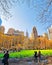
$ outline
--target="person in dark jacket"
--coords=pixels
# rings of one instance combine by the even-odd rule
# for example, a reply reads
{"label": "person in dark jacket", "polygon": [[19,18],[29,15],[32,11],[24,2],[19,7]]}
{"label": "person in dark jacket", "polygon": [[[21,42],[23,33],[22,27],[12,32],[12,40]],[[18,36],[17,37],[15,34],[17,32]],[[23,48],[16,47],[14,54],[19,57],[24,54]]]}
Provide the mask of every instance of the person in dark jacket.
{"label": "person in dark jacket", "polygon": [[41,52],[39,50],[38,55],[38,59],[40,63],[41,57]]}
{"label": "person in dark jacket", "polygon": [[9,57],[9,55],[8,50],[4,55],[3,60],[4,58],[4,63],[3,61],[4,65],[9,65],[8,61]]}
{"label": "person in dark jacket", "polygon": [[37,52],[36,50],[34,56],[35,60],[33,60],[37,62],[37,56],[38,58],[37,53]]}

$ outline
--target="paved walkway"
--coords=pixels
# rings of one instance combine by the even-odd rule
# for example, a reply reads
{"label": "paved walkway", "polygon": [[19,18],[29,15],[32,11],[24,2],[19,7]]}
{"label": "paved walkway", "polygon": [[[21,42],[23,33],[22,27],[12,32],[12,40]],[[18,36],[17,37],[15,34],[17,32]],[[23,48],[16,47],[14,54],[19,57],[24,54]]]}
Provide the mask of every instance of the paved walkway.
{"label": "paved walkway", "polygon": [[[34,62],[34,60],[28,61],[25,59],[19,59],[21,60],[14,58],[16,59],[10,59],[9,61],[9,65],[52,65],[52,57],[48,57],[47,59],[43,60],[42,59],[40,63],[38,62]],[[0,65],[4,65],[3,64],[1,60],[0,58]]]}
{"label": "paved walkway", "polygon": [[[19,63],[9,63],[9,65],[44,65],[46,64],[42,64],[33,62],[21,62]],[[0,63],[0,65],[3,65],[3,63]]]}

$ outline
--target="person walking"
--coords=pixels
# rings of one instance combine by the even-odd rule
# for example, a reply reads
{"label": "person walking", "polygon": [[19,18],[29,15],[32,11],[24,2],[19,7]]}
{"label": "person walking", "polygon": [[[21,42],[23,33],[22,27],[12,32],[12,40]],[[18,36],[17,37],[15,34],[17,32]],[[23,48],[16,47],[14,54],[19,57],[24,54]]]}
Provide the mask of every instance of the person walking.
{"label": "person walking", "polygon": [[33,52],[35,53],[34,56],[34,61],[38,62],[37,61],[37,59],[38,55],[37,57],[37,51]]}
{"label": "person walking", "polygon": [[39,50],[38,55],[38,60],[40,63],[41,57],[41,52]]}
{"label": "person walking", "polygon": [[4,65],[9,65],[8,61],[9,57],[9,55],[8,51],[4,54],[3,61]]}

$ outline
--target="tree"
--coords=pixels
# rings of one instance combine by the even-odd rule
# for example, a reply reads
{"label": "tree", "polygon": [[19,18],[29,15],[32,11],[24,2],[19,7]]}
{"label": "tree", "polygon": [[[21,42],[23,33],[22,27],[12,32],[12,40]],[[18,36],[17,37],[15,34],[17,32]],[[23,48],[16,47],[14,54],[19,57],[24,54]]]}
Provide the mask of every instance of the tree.
{"label": "tree", "polygon": [[14,4],[14,2],[15,4],[17,0],[0,0],[0,15],[1,17],[4,16],[4,18],[10,18],[12,16],[10,12],[10,10]]}
{"label": "tree", "polygon": [[52,17],[51,13],[52,15],[52,0],[44,0],[46,3],[46,5],[44,9],[41,9],[44,11],[42,11],[40,19],[41,19],[41,23],[45,25],[47,24],[46,29],[52,24],[51,20],[52,21],[51,17]]}
{"label": "tree", "polygon": [[[5,16],[5,17],[9,18],[9,17],[11,17],[11,13],[10,13],[10,10],[13,5],[15,5],[16,2],[18,6],[19,4],[23,4],[26,3],[28,5],[28,7],[31,7],[32,6],[33,8],[37,8],[37,6],[39,6],[37,3],[34,2],[38,2],[38,0],[0,0],[0,14]],[[49,14],[50,17],[52,13],[51,6],[52,6],[52,0],[44,0],[42,1],[42,0],[40,0],[42,2],[41,4],[43,3],[43,1],[45,1],[46,3],[45,3],[46,5],[45,5],[45,8],[42,7],[42,11],[41,11],[42,13],[40,13],[40,19],[41,19],[41,23],[43,23],[43,24],[49,22],[49,25],[48,26],[50,26],[52,22],[49,21],[52,21],[52,18],[50,18],[50,20],[48,21],[48,17],[45,16]],[[39,8],[41,8],[40,6]],[[43,22],[42,22],[43,19]],[[45,14],[47,14],[45,15]],[[42,6],[42,5],[41,5]],[[50,7],[50,8],[49,7]],[[50,10],[50,11],[49,11]]]}

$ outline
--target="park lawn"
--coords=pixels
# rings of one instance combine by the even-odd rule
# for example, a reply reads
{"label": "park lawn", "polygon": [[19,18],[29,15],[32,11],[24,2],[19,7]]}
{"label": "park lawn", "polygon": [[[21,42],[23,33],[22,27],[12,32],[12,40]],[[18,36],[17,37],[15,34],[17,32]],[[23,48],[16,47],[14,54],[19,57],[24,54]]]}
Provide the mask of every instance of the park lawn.
{"label": "park lawn", "polygon": [[[12,52],[8,54],[10,54],[10,58],[21,58],[28,57],[32,57],[33,56],[35,51],[39,52],[38,51],[40,50],[21,50],[20,52]],[[40,49],[42,55],[47,56],[52,56],[52,50],[41,50]],[[0,54],[0,58],[3,58],[3,55],[5,54],[1,53]]]}

